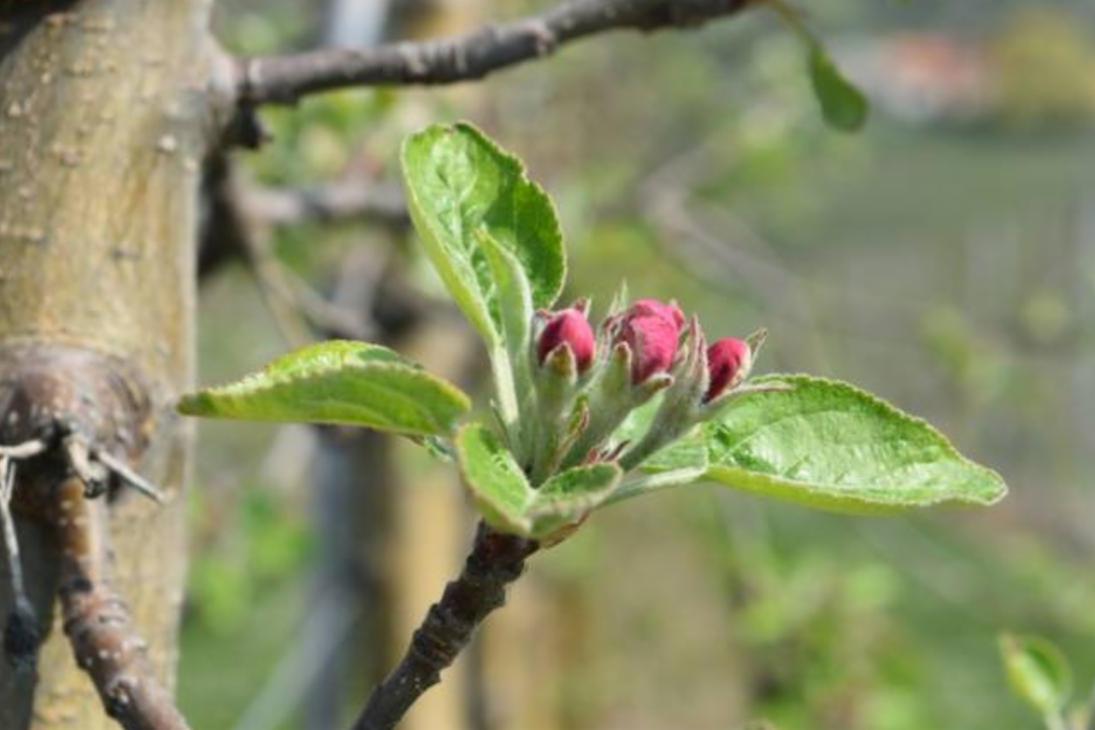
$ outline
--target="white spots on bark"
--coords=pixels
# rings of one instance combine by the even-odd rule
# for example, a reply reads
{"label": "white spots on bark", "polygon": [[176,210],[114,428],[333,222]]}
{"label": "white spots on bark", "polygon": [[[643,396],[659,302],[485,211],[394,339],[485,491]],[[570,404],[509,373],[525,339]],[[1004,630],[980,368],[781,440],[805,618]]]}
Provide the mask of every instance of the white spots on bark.
{"label": "white spots on bark", "polygon": [[172,154],[178,150],[178,139],[172,134],[168,133],[161,136],[156,144],[156,149],[160,152],[166,154]]}

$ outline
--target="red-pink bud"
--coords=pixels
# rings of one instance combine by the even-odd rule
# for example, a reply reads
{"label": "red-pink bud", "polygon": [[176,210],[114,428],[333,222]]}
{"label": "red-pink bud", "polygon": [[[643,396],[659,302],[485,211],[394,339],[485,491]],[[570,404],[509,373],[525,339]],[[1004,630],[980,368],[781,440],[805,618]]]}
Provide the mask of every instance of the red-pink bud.
{"label": "red-pink bud", "polygon": [[656,373],[668,371],[672,365],[678,347],[679,335],[679,328],[673,319],[653,314],[629,314],[622,323],[619,340],[627,343],[631,351],[631,380],[636,384],[643,382]]}
{"label": "red-pink bud", "polygon": [[723,338],[710,345],[707,351],[707,356],[709,379],[709,387],[702,401],[708,402],[719,396],[738,379],[738,375],[743,369],[748,367],[751,356],[751,350],[749,344],[742,340],[734,338]]}
{"label": "red-pink bud", "polygon": [[574,356],[578,371],[583,372],[589,368],[592,363],[595,352],[595,339],[592,329],[585,316],[579,310],[571,308],[562,310],[552,315],[542,331],[537,346],[538,361],[542,364],[551,351],[562,344],[566,344]]}
{"label": "red-pink bud", "polygon": [[625,316],[629,317],[650,315],[661,317],[673,322],[679,332],[686,320],[684,315],[680,308],[673,304],[664,303],[655,299],[640,299],[633,303]]}

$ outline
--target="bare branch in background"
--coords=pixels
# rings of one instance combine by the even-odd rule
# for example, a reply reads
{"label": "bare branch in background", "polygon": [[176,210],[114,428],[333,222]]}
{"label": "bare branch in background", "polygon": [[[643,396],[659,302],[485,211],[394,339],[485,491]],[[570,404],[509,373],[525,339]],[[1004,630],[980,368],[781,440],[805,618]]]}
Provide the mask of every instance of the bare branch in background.
{"label": "bare branch in background", "polygon": [[370,223],[394,230],[403,230],[411,225],[401,188],[395,183],[378,180],[362,175],[316,186],[293,188],[266,187],[240,180],[226,154],[217,154],[207,165],[203,181],[205,213],[201,229],[198,268],[200,278],[208,276],[233,259],[246,258],[254,243],[256,228],[293,225],[311,222],[333,223],[352,222]]}
{"label": "bare branch in background", "polygon": [[309,190],[283,190],[255,188],[240,180],[223,154],[209,163],[204,184],[208,209],[199,248],[199,276],[206,276],[234,257],[246,260],[255,276],[262,296],[284,338],[291,346],[300,346],[315,340],[314,331],[329,332],[333,336],[367,340],[370,329],[364,317],[329,302],[276,256],[272,248],[272,227],[311,220],[329,220],[386,215],[389,221],[405,220],[405,211],[396,212],[395,207],[401,199],[400,192],[371,182],[351,181]]}
{"label": "bare branch in background", "polygon": [[242,189],[243,204],[252,217],[269,225],[287,225],[308,222],[347,222],[360,220],[400,228],[408,226],[410,222],[402,191],[395,183],[383,183],[370,180],[348,179],[319,186],[291,189],[251,186]]}
{"label": "bare branch in background", "polygon": [[492,24],[468,34],[451,38],[413,42],[401,42],[360,49],[326,49],[288,55],[244,59],[240,62],[239,99],[244,106],[275,102],[290,103],[306,94],[336,88],[361,86],[446,84],[481,78],[494,71],[548,55],[567,42],[607,31],[630,29],[648,32],[666,28],[692,27],[742,10],[752,0],[572,0],[538,15],[506,23]]}
{"label": "bare branch in background", "polygon": [[243,240],[247,246],[246,255],[262,296],[281,333],[290,346],[299,347],[315,341],[318,332],[325,332],[334,337],[353,339],[369,339],[371,327],[362,314],[344,309],[326,299],[277,257],[272,248],[269,230],[256,228]]}

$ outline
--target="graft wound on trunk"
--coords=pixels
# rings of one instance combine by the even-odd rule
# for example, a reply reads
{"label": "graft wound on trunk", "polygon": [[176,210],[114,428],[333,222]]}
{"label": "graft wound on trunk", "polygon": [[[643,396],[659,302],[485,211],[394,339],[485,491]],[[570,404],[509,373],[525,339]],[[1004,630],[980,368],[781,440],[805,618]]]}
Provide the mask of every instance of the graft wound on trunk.
{"label": "graft wound on trunk", "polygon": [[[59,565],[59,588],[64,632],[70,639],[77,663],[92,678],[107,713],[132,730],[172,730],[186,727],[146,657],[147,645],[134,630],[125,603],[110,586],[107,499],[121,498],[120,484],[104,480],[110,496],[91,502],[84,495],[89,484],[73,476],[73,439],[90,451],[90,459],[103,452],[125,462],[138,456],[148,444],[152,422],[147,390],[136,373],[119,359],[76,348],[39,344],[23,344],[0,349],[0,443],[8,444],[39,440],[47,450],[19,463],[12,503],[15,512],[50,532],[50,552]],[[34,618],[40,625],[52,615],[51,594],[38,590]]]}

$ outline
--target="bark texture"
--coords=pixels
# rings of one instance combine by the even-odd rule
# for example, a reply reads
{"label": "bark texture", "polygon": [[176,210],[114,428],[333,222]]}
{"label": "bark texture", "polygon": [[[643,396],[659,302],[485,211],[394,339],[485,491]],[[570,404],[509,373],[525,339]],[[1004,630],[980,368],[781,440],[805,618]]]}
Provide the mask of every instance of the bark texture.
{"label": "bark texture", "polygon": [[[186,438],[171,408],[175,395],[191,382],[196,214],[199,170],[211,135],[219,127],[220,89],[229,82],[207,32],[208,0],[83,0],[58,9],[48,3],[0,3],[0,87],[0,442],[59,428],[80,432],[94,445],[126,459],[167,493],[168,505],[160,506],[120,490],[108,498],[113,587],[129,605],[134,626],[149,646],[147,659],[158,681],[173,687],[175,644],[185,565],[181,488],[186,467]],[[105,714],[89,677],[77,667],[60,619],[57,595],[61,558],[57,540],[34,505],[57,497],[58,478],[43,467],[38,474],[23,469],[14,498],[29,590],[40,620],[49,623],[36,677],[0,662],[0,729],[77,727],[86,730],[117,727]],[[0,608],[12,604],[5,580],[0,585]]]}

